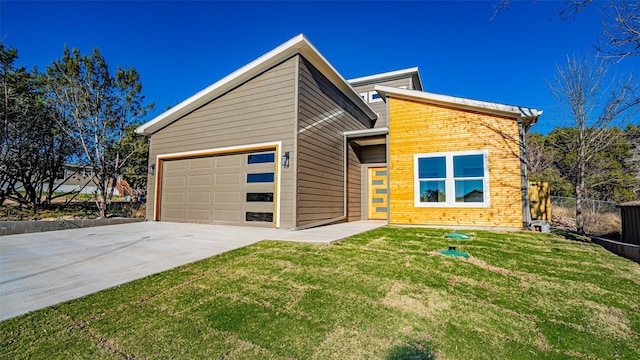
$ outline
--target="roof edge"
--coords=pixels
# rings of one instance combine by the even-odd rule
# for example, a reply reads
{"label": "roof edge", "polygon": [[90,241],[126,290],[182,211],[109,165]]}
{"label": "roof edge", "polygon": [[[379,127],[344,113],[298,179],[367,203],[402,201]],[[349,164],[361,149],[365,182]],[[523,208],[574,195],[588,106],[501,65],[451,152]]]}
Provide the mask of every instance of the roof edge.
{"label": "roof edge", "polygon": [[348,83],[353,85],[355,84],[371,82],[377,82],[381,81],[385,79],[395,78],[409,75],[413,77],[414,76],[417,78],[420,89],[423,89],[422,81],[418,67],[412,67],[410,68],[402,69],[388,72],[371,75],[350,79],[347,80]]}
{"label": "roof edge", "polygon": [[544,111],[531,108],[516,106],[457,97],[420,91],[400,89],[381,85],[377,85],[373,88],[384,98],[391,96],[410,100],[414,100],[437,104],[446,105],[464,109],[491,113],[510,116],[530,120],[531,126]]}
{"label": "roof edge", "polygon": [[377,113],[365,102],[361,99],[359,95],[323,56],[316,49],[303,34],[299,34],[282,44],[245,65],[193,95],[184,100],[177,105],[166,111],[135,129],[137,134],[151,135],[162,128],[238,86],[271,67],[297,54],[301,54],[315,66],[324,72],[328,70],[329,74],[324,73],[334,85],[353,102],[372,120],[377,119]]}

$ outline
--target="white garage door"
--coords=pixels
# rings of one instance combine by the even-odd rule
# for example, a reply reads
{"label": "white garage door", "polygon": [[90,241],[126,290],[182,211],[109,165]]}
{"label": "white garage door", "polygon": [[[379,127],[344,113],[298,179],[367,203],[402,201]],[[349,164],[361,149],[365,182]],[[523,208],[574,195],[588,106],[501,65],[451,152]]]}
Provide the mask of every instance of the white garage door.
{"label": "white garage door", "polygon": [[274,216],[275,172],[275,151],[261,152],[234,154],[172,160],[165,160],[162,167],[160,217],[160,221],[215,224],[273,226]]}

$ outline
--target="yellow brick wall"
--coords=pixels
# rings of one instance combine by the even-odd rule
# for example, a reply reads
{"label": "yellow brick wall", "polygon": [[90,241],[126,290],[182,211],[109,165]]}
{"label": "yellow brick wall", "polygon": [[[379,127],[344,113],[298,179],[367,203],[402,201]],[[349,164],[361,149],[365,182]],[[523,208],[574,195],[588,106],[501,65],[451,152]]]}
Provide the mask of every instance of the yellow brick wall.
{"label": "yellow brick wall", "polygon": [[[518,130],[516,119],[494,115],[490,115],[400,99],[390,98],[389,103],[389,144],[390,224],[409,224],[522,228],[522,209]],[[414,203],[414,154],[462,151],[468,150],[488,150],[490,208],[415,208]]]}

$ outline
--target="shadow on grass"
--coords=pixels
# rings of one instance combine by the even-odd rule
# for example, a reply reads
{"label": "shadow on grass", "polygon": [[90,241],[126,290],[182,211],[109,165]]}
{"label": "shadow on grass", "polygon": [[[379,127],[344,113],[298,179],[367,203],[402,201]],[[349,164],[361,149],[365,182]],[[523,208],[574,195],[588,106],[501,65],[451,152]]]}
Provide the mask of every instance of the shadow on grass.
{"label": "shadow on grass", "polygon": [[420,344],[416,342],[412,342],[396,346],[391,349],[389,353],[385,358],[387,360],[435,360],[436,357],[432,350],[427,346]]}
{"label": "shadow on grass", "polygon": [[555,229],[555,228],[551,230],[553,234],[563,237],[568,240],[576,241],[581,242],[591,242],[591,240],[588,236],[577,233],[572,231],[561,229]]}

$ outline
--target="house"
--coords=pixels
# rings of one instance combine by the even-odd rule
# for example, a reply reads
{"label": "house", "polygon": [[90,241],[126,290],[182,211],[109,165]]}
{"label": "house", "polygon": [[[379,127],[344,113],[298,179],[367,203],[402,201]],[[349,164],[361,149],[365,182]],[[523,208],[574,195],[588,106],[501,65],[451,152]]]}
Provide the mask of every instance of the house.
{"label": "house", "polygon": [[147,217],[151,220],[197,223],[247,225],[300,229],[343,221],[367,219],[385,219],[392,224],[412,224],[444,226],[519,228],[528,227],[530,222],[523,141],[525,131],[535,123],[541,112],[537,110],[447,96],[424,92],[418,68],[414,68],[347,80],[323,57],[303,35],[298,35],[139,127],[137,133],[151,136]]}
{"label": "house", "polygon": [[[54,181],[54,192],[67,193],[94,194],[98,192],[98,188],[92,167],[69,163],[63,163]],[[133,196],[133,190],[125,180],[117,180],[116,186],[109,190],[116,196]],[[45,183],[45,189],[47,187]]]}

